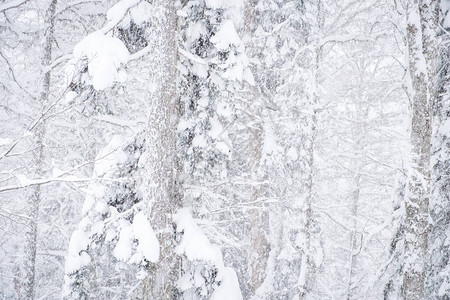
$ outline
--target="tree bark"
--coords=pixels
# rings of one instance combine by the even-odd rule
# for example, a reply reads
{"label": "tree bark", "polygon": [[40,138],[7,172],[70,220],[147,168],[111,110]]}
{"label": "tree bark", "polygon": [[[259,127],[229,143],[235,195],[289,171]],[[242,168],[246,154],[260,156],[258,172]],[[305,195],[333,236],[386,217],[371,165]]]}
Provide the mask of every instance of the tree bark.
{"label": "tree bark", "polygon": [[177,178],[178,170],[175,145],[175,130],[178,117],[176,102],[176,65],[177,57],[176,34],[176,13],[174,1],[170,0],[158,0],[153,3],[155,7],[155,17],[157,21],[154,26],[155,34],[154,46],[152,55],[154,69],[148,71],[153,72],[157,82],[157,90],[150,95],[150,114],[146,137],[146,147],[149,158],[146,167],[149,175],[145,193],[150,221],[157,235],[160,245],[160,257],[158,262],[150,268],[149,276],[143,282],[143,299],[177,299],[176,281],[179,273],[179,260],[174,252],[175,245],[172,215],[180,206]]}
{"label": "tree bark", "polygon": [[306,192],[306,197],[303,210],[303,228],[305,239],[305,246],[303,250],[299,283],[299,293],[300,299],[306,299],[311,293],[314,286],[317,267],[313,259],[313,253],[312,240],[315,235],[319,233],[317,221],[313,210],[314,192],[314,175],[315,163],[314,159],[315,153],[318,122],[319,106],[320,97],[318,92],[320,76],[320,66],[322,59],[323,50],[318,39],[319,34],[322,30],[324,21],[323,16],[322,0],[318,0],[314,2],[315,12],[315,19],[313,23],[313,29],[310,33],[313,38],[312,43],[313,43],[312,84],[312,92],[309,96],[310,98],[311,114],[308,131],[309,137],[309,142],[306,146],[306,180],[305,184]]}
{"label": "tree bark", "polygon": [[431,177],[431,182],[432,188],[431,192],[429,210],[432,223],[428,237],[427,276],[425,292],[426,299],[449,299],[450,291],[450,279],[447,272],[450,262],[450,233],[447,228],[450,223],[450,177],[447,175],[450,174],[450,133],[448,129],[448,125],[450,113],[449,98],[450,84],[449,80],[450,64],[450,50],[448,46],[450,39],[448,33],[448,27],[449,9],[442,5],[441,12],[442,17],[439,21],[443,29],[438,32],[441,40],[439,51],[437,54],[437,59],[439,64],[436,68],[439,72],[436,77],[436,98],[433,104],[433,123]]}
{"label": "tree bark", "polygon": [[[250,210],[250,275],[250,285],[252,296],[255,296],[257,290],[263,283],[266,277],[268,255],[270,250],[269,241],[267,240],[268,232],[268,221],[269,215],[262,204],[258,199],[264,195],[264,187],[259,184],[255,184],[251,189],[251,202],[254,208]],[[249,168],[249,172],[252,181],[256,183],[262,181],[260,169],[261,154],[263,143],[262,138],[263,127],[257,118],[261,116],[261,106],[259,102],[261,97],[258,92],[258,79],[255,86],[247,86],[249,90],[247,94],[249,103],[248,110],[251,116],[249,121],[252,125],[249,128],[249,153],[250,157]],[[249,40],[254,36],[258,23],[255,10],[259,0],[251,0],[246,2],[245,13],[245,34]],[[257,54],[256,46],[250,42],[247,46],[246,51],[250,59],[255,59]],[[257,66],[252,66],[252,72],[256,77],[258,72]]]}
{"label": "tree bark", "polygon": [[[25,249],[24,276],[22,290],[24,299],[34,299],[36,291],[36,261],[38,237],[38,222],[40,205],[42,194],[40,185],[37,185],[31,189],[31,194],[28,200],[29,218],[28,226],[26,234]],[[42,61],[42,66],[46,67],[50,65],[52,60],[52,45],[54,38],[55,15],[57,0],[52,0],[46,12],[45,24],[47,27],[44,33],[45,40]],[[44,150],[45,128],[45,120],[38,120],[34,128],[34,140],[36,145],[33,153],[33,160],[35,167],[35,176],[40,177],[44,174]],[[42,80],[41,94],[39,99],[43,114],[48,106],[48,102],[50,93],[51,70],[47,70],[43,75]]]}
{"label": "tree bark", "polygon": [[415,300],[424,299],[425,265],[425,257],[427,249],[428,221],[428,210],[430,190],[430,157],[431,135],[431,108],[434,98],[433,69],[434,51],[431,43],[429,22],[431,22],[428,10],[437,1],[423,1],[415,0],[410,6],[408,12],[407,37],[407,43],[409,54],[409,69],[411,80],[411,113],[412,117],[410,138],[412,147],[411,152],[411,162],[407,195],[405,199],[406,216],[405,221],[404,263],[403,274],[403,296],[405,300]]}

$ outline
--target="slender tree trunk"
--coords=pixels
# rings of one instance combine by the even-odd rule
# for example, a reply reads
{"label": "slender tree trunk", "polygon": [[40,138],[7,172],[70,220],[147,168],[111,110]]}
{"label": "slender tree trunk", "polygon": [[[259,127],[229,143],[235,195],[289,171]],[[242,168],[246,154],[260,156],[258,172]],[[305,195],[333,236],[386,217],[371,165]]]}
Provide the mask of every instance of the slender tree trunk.
{"label": "slender tree trunk", "polygon": [[[263,283],[266,276],[268,255],[270,251],[269,243],[267,239],[268,233],[268,220],[269,216],[262,204],[258,199],[264,195],[264,187],[258,183],[252,186],[250,202],[254,208],[250,211],[250,263],[250,286],[253,297],[257,290]],[[250,156],[249,171],[252,182],[258,182],[262,181],[260,169],[261,154],[263,143],[262,137],[263,127],[257,117],[261,117],[261,107],[260,103],[261,97],[258,92],[257,82],[255,86],[246,86],[249,90],[248,95],[250,118],[251,127],[249,127],[249,152]],[[250,0],[246,2],[245,21],[245,34],[249,40],[253,37],[258,24],[255,15],[255,10],[259,0]],[[250,59],[257,57],[256,48],[251,42],[247,45],[246,52]],[[258,71],[256,66],[253,66],[252,72],[256,77]]]}
{"label": "slender tree trunk", "polygon": [[[356,270],[357,264],[356,260],[358,253],[357,253],[361,240],[358,239],[358,212],[360,204],[361,184],[361,175],[362,167],[359,154],[363,151],[362,139],[364,132],[362,123],[365,118],[367,118],[367,110],[364,110],[361,103],[362,95],[358,92],[357,102],[355,105],[355,115],[354,119],[356,122],[356,128],[353,133],[354,139],[354,150],[355,152],[353,164],[354,166],[352,182],[353,189],[351,193],[351,217],[353,222],[352,226],[352,230],[350,233],[350,242],[349,265],[347,288],[346,296],[347,300],[353,299],[357,281],[355,277],[357,272]],[[361,79],[360,86],[364,83]],[[360,78],[362,79],[362,74]]]}
{"label": "slender tree trunk", "polygon": [[177,299],[176,281],[179,273],[179,261],[174,252],[174,230],[172,222],[172,215],[180,206],[179,194],[177,190],[179,186],[176,179],[178,173],[175,146],[175,130],[178,117],[176,102],[176,63],[177,59],[176,36],[176,13],[174,1],[170,0],[157,0],[152,3],[155,7],[155,17],[157,21],[154,27],[155,31],[154,49],[152,54],[154,70],[147,70],[153,72],[158,81],[157,89],[151,96],[151,109],[147,131],[146,146],[149,157],[146,167],[148,171],[149,177],[144,179],[149,181],[146,186],[146,194],[151,223],[157,233],[160,244],[160,257],[156,265],[152,266],[148,276],[143,282],[143,299]]}
{"label": "slender tree trunk", "polygon": [[307,150],[308,159],[307,160],[307,172],[308,172],[306,184],[306,199],[303,212],[304,226],[303,230],[305,238],[305,248],[301,250],[303,251],[301,265],[301,269],[299,279],[299,285],[300,299],[305,299],[311,292],[314,286],[315,280],[316,266],[313,257],[313,250],[312,243],[313,235],[318,233],[316,228],[317,226],[313,209],[314,193],[313,187],[314,181],[314,147],[317,134],[317,109],[314,109],[311,121],[312,122],[310,130],[311,136],[310,144]]}
{"label": "slender tree trunk", "polygon": [[[354,174],[353,179],[353,185],[351,209],[351,217],[353,221],[352,231],[350,233],[350,243],[349,264],[348,279],[347,286],[346,299],[348,300],[353,299],[354,290],[356,281],[355,279],[356,269],[356,261],[358,244],[358,209],[359,205],[360,193],[361,177],[359,173],[360,171],[360,167],[357,167]],[[359,166],[358,162],[355,163]]]}
{"label": "slender tree trunk", "polygon": [[[310,119],[309,134],[309,143],[306,150],[307,160],[307,173],[305,186],[306,188],[306,197],[303,212],[304,228],[303,228],[305,239],[305,249],[303,249],[301,272],[299,277],[299,285],[300,299],[306,298],[311,292],[315,282],[316,265],[313,259],[313,252],[312,243],[313,235],[318,233],[315,215],[313,210],[314,192],[314,174],[315,164],[314,160],[318,121],[318,113],[319,97],[318,93],[319,67],[322,49],[316,45],[313,81],[314,79],[314,92],[312,96],[312,114]],[[320,7],[320,1],[318,5]]]}
{"label": "slender tree trunk", "polygon": [[323,51],[318,39],[318,33],[323,29],[322,1],[318,0],[314,3],[315,11],[315,21],[313,26],[316,26],[312,31],[314,48],[313,55],[312,90],[310,103],[312,110],[312,114],[309,123],[309,143],[306,147],[307,162],[306,171],[307,172],[305,185],[306,191],[306,197],[303,212],[303,217],[304,223],[303,228],[305,240],[305,247],[303,251],[299,281],[299,293],[300,299],[305,299],[311,292],[315,284],[315,278],[317,270],[313,257],[313,253],[312,240],[319,232],[317,223],[313,209],[314,193],[314,175],[315,163],[314,159],[315,153],[319,110],[318,109],[320,99],[318,94],[320,75],[320,67]]}
{"label": "slender tree trunk", "polygon": [[364,138],[368,130],[367,125],[367,121],[369,117],[368,98],[365,88],[366,84],[366,71],[368,67],[368,63],[365,58],[358,59],[358,66],[359,72],[357,90],[355,97],[353,100],[354,112],[353,119],[355,123],[353,126],[352,134],[354,157],[352,163],[353,168],[352,183],[353,189],[351,193],[351,217],[353,222],[352,226],[352,230],[350,234],[350,244],[349,267],[347,287],[347,300],[354,299],[358,287],[357,268],[357,258],[361,249],[362,236],[362,232],[358,230],[359,207],[361,206],[362,174],[364,166],[361,153],[364,152],[366,144]]}
{"label": "slender tree trunk", "polygon": [[[252,295],[255,295],[256,291],[262,284],[266,276],[267,262],[270,249],[267,237],[268,214],[265,210],[262,204],[258,199],[263,195],[263,187],[259,185],[256,185],[252,188],[251,201],[253,208],[250,212],[250,242],[251,246],[250,253],[250,283]],[[251,143],[250,156],[253,162],[253,167],[251,171],[253,182],[260,181],[261,179],[257,174],[258,163],[261,157],[261,144],[260,129],[251,129]]]}
{"label": "slender tree trunk", "polygon": [[[41,198],[41,187],[38,185],[32,188],[30,196],[28,200],[29,220],[26,236],[24,273],[23,290],[23,297],[26,299],[34,299],[36,292],[36,261],[38,237],[38,223]],[[52,45],[54,38],[55,15],[57,0],[52,0],[46,12],[45,26],[47,27],[44,33],[45,38],[42,61],[42,66],[46,67],[50,65],[52,60]],[[44,151],[45,127],[46,125],[44,120],[39,120],[34,128],[34,133],[36,147],[33,153],[33,159],[35,166],[35,175],[40,178],[43,174],[44,162]],[[40,102],[43,114],[48,106],[50,87],[51,71],[47,70],[43,75]]]}

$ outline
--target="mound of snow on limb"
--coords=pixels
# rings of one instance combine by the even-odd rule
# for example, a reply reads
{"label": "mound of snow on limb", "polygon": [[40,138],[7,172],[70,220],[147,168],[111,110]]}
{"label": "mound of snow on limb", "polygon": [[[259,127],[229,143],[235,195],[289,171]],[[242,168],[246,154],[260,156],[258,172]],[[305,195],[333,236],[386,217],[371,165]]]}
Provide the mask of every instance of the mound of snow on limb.
{"label": "mound of snow on limb", "polygon": [[133,225],[132,223],[134,237],[139,242],[137,249],[138,253],[146,259],[151,262],[157,262],[159,259],[160,250],[160,246],[156,235],[147,218],[143,212],[139,212],[134,216]]}
{"label": "mound of snow on limb", "polygon": [[[155,233],[149,222],[143,212],[138,212],[134,217],[132,224],[126,220],[119,220],[120,226],[121,227],[119,240],[113,252],[113,254],[118,260],[125,261],[132,263],[139,263],[144,258],[151,262],[157,262],[159,258],[160,246]],[[136,251],[132,257],[133,249],[133,240],[137,240],[138,243]]]}
{"label": "mound of snow on limb", "polygon": [[68,255],[66,259],[65,266],[65,273],[70,274],[80,269],[84,266],[89,264],[91,260],[90,256],[86,252],[89,242],[89,238],[87,233],[81,230],[75,230],[72,235],[70,239],[68,251]]}
{"label": "mound of snow on limb", "polygon": [[[182,233],[182,239],[176,249],[177,254],[185,254],[190,261],[195,261],[202,260],[213,264],[217,270],[217,278],[220,282],[211,296],[211,300],[243,300],[237,276],[233,268],[225,267],[223,261],[221,252],[219,248],[211,243],[195,222],[188,208],[182,208],[172,217],[176,225],[177,232]],[[187,275],[178,283],[183,291],[192,286],[192,282],[185,282],[190,279]]]}
{"label": "mound of snow on limb", "polygon": [[217,289],[214,292],[210,300],[241,300],[243,299],[240,288],[238,280],[236,273],[233,268],[226,267],[221,271],[222,277],[221,283]]}
{"label": "mound of snow on limb", "polygon": [[188,208],[182,208],[172,217],[176,225],[177,231],[183,233],[182,240],[176,248],[176,254],[185,254],[189,260],[193,261],[196,260],[203,260],[214,264],[218,269],[223,268],[223,263],[221,251],[216,245],[212,245],[208,239],[195,222],[191,215]]}
{"label": "mound of snow on limb", "polygon": [[[110,87],[114,82],[123,81],[124,76],[119,70],[121,66],[127,62],[130,55],[126,47],[120,39],[113,37],[107,36],[100,32],[94,32],[87,36],[74,47],[72,64],[75,65],[81,60],[87,59],[88,63],[88,72],[92,80],[93,87],[97,90],[101,90]],[[75,76],[75,74],[70,74],[69,78]],[[75,67],[73,71],[78,72]]]}

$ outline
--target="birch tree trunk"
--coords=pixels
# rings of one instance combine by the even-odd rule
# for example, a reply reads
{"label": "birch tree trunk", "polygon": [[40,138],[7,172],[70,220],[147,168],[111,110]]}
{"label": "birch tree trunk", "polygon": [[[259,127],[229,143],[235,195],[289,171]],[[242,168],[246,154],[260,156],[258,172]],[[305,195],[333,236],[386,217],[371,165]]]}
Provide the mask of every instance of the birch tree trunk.
{"label": "birch tree trunk", "polygon": [[155,33],[154,47],[152,55],[154,69],[147,72],[153,72],[157,83],[156,91],[150,95],[150,113],[146,137],[146,147],[149,158],[145,167],[148,173],[146,188],[146,194],[150,219],[160,244],[160,257],[156,265],[151,267],[148,277],[144,280],[143,289],[143,299],[177,299],[176,281],[178,277],[179,267],[179,261],[174,252],[174,231],[172,221],[172,215],[180,206],[179,192],[177,192],[178,184],[176,179],[177,169],[175,146],[175,131],[177,119],[176,92],[176,63],[177,59],[176,36],[176,17],[174,0],[158,0],[154,2],[157,23],[154,25]]}
{"label": "birch tree trunk", "polygon": [[409,69],[411,80],[411,113],[412,117],[410,138],[412,147],[411,154],[411,162],[407,195],[405,199],[406,216],[405,221],[404,263],[403,274],[403,296],[405,300],[424,299],[425,265],[425,257],[427,249],[428,221],[428,210],[430,190],[430,158],[431,126],[431,106],[434,99],[433,68],[434,51],[432,44],[432,34],[430,25],[431,19],[431,8],[438,1],[422,1],[416,0],[409,5],[407,29],[407,43],[409,54]]}
{"label": "birch tree trunk", "polygon": [[[24,271],[25,272],[23,282],[22,291],[24,299],[34,299],[36,291],[36,261],[38,237],[38,224],[40,204],[42,195],[40,185],[37,185],[31,189],[31,194],[28,200],[29,218],[26,236]],[[43,175],[44,161],[44,150],[45,128],[46,124],[44,119],[38,119],[29,130],[34,131],[35,150],[33,152],[33,159],[35,170],[35,176],[40,177]],[[50,65],[52,61],[52,45],[54,38],[55,15],[57,0],[52,0],[46,12],[45,23],[47,28],[44,32],[45,41],[44,42],[42,62],[42,67],[44,68]],[[48,106],[50,90],[51,69],[47,69],[43,74],[42,81],[41,94],[39,98],[42,116]]]}

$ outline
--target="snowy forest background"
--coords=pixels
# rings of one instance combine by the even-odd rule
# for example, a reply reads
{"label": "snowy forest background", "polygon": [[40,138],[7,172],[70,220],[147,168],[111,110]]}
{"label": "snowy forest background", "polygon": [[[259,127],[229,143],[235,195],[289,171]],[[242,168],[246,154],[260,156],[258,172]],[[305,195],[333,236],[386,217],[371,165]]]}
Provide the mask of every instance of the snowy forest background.
{"label": "snowy forest background", "polygon": [[450,299],[450,100],[449,89],[450,47],[450,0],[0,0],[0,299],[212,299],[219,300],[258,299]]}

